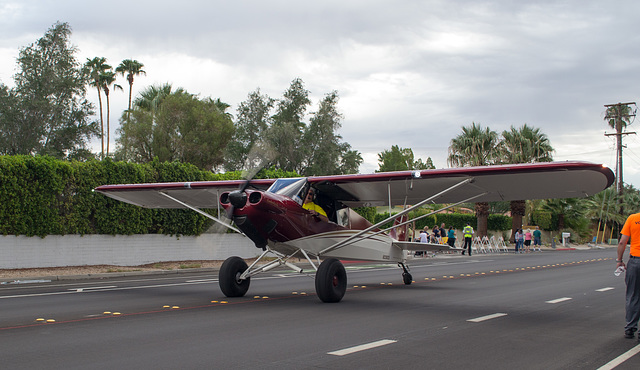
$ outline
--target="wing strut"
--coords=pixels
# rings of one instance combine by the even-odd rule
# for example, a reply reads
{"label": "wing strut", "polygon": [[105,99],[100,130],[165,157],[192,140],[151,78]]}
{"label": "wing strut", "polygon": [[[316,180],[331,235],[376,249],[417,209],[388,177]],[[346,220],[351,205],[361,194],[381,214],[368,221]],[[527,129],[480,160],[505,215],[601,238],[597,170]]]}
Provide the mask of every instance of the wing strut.
{"label": "wing strut", "polygon": [[347,238],[324,249],[318,253],[319,256],[332,251],[341,247],[353,240],[376,228],[385,223],[403,215],[419,207],[436,198],[461,186],[469,183],[473,181],[473,178],[468,178],[464,180],[412,206],[369,227]]}
{"label": "wing strut", "polygon": [[[379,231],[375,233],[370,236],[371,237],[390,230],[411,223],[415,221],[429,216],[440,212],[447,209],[454,207],[458,205],[472,201],[472,200],[488,193],[484,192],[473,196],[466,199],[431,212],[414,218],[386,229]],[[394,217],[398,217],[395,214]]]}
{"label": "wing strut", "polygon": [[192,210],[212,220],[223,225],[224,226],[241,234],[243,234],[240,230],[211,215],[204,212],[199,209],[181,201],[163,192],[158,193],[177,203],[182,205],[187,208]]}

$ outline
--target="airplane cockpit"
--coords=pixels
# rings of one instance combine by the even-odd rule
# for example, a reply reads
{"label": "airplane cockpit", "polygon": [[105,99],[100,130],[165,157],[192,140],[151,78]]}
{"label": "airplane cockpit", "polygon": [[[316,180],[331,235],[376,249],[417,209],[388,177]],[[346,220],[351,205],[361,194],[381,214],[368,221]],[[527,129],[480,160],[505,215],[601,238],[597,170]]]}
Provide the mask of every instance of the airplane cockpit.
{"label": "airplane cockpit", "polygon": [[[282,178],[277,180],[266,190],[269,192],[286,196],[292,199],[302,206],[307,193],[311,186],[306,178]],[[346,218],[346,210],[343,205],[335,200],[327,193],[314,186],[315,193],[314,202],[325,210],[330,221],[340,224],[344,226],[349,222]]]}

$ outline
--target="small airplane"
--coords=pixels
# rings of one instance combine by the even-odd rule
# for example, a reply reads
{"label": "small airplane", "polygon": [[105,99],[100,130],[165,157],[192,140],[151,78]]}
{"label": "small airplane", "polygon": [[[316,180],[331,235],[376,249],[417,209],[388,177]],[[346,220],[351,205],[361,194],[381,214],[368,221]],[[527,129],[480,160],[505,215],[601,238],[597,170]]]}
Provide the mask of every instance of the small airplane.
{"label": "small airplane", "polygon": [[[462,203],[538,199],[587,197],[604,190],[614,182],[614,173],[605,166],[588,162],[570,161],[529,164],[501,165],[475,167],[405,171],[364,174],[269,179],[109,185],[98,186],[95,191],[117,200],[147,208],[188,208],[246,236],[263,252],[250,266],[240,257],[228,257],[219,270],[219,287],[227,297],[243,297],[248,290],[251,277],[284,265],[300,273],[307,273],[290,261],[294,257],[306,259],[315,272],[315,290],[322,302],[339,302],[346,292],[347,276],[341,260],[360,260],[397,263],[402,269],[403,282],[408,285],[413,281],[407,263],[407,251],[446,250],[452,247],[433,243],[426,244],[407,240],[406,227],[412,220],[407,220],[407,213],[428,203],[447,204],[437,212]],[[354,207],[403,205],[403,210],[376,224],[371,223],[350,208]],[[302,208],[309,191],[315,192],[314,203],[325,211],[326,217],[319,212]],[[223,207],[228,218],[232,220],[235,226],[202,210]],[[395,222],[391,228],[381,230],[380,226],[391,221]],[[257,264],[268,256],[276,258],[262,265]]]}

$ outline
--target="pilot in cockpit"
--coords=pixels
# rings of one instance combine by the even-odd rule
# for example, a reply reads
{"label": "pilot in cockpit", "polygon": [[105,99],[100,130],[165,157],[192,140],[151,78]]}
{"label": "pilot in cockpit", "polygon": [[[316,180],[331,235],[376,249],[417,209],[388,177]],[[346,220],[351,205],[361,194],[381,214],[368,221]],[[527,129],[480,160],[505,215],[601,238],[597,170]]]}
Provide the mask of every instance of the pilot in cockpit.
{"label": "pilot in cockpit", "polygon": [[318,217],[324,221],[328,221],[328,217],[326,211],[320,206],[314,203],[314,189],[310,187],[302,206],[303,208],[310,211],[313,215]]}

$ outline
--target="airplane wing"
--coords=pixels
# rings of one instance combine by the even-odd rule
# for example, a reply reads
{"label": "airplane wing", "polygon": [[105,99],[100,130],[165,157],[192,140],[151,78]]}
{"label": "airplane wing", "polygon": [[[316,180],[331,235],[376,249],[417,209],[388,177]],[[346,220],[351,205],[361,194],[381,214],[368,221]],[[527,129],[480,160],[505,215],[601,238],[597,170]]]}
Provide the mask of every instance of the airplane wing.
{"label": "airplane wing", "polygon": [[[205,209],[213,209],[218,207],[219,195],[226,191],[234,191],[244,184],[246,180],[227,180],[223,181],[208,181],[161,183],[107,185],[99,186],[93,190],[106,195],[114,199],[146,208],[187,208],[182,205],[165,197],[160,193],[166,193],[183,202],[195,207]],[[276,179],[257,179],[250,182],[251,187],[265,191]]]}
{"label": "airplane wing", "polygon": [[[432,200],[435,203],[453,203],[479,195],[473,202],[586,197],[604,190],[614,182],[614,173],[608,168],[595,163],[573,161],[457,168],[347,175],[308,177],[309,182],[326,195],[351,207],[414,204],[466,180],[471,181]],[[148,208],[186,208],[161,194],[165,193],[196,208],[217,208],[220,193],[237,189],[243,184],[244,180],[218,181],[109,185],[97,186],[96,191],[118,200]],[[276,179],[251,180],[251,187],[266,190]]]}
{"label": "airplane wing", "polygon": [[598,164],[573,161],[575,162],[555,162],[440,169],[378,173],[371,174],[310,177],[309,181],[317,188],[350,207],[414,204],[451,187],[468,178],[470,182],[432,200],[435,203],[453,203],[479,195],[473,202],[480,202],[561,198],[574,198],[590,196],[604,190],[613,183],[615,178],[613,172],[608,168]]}

